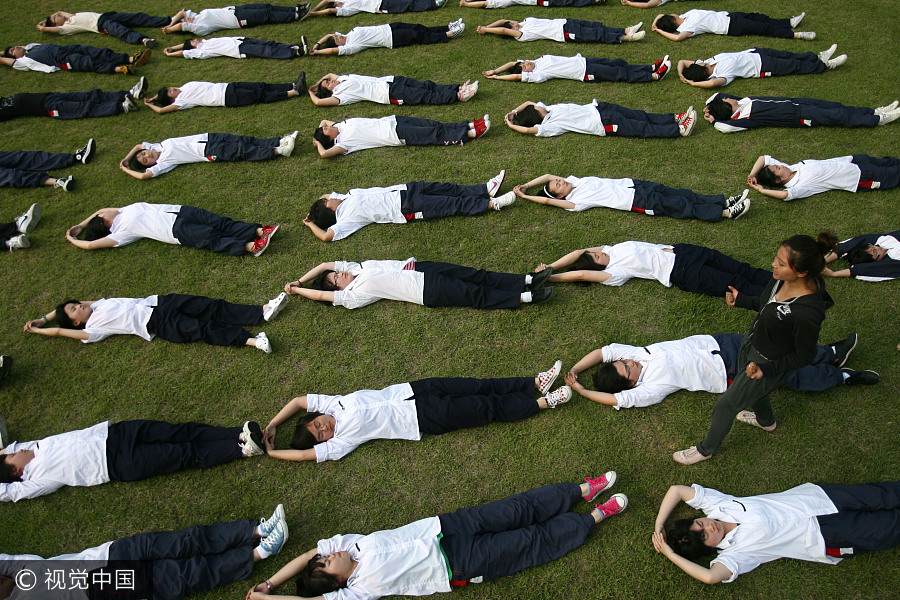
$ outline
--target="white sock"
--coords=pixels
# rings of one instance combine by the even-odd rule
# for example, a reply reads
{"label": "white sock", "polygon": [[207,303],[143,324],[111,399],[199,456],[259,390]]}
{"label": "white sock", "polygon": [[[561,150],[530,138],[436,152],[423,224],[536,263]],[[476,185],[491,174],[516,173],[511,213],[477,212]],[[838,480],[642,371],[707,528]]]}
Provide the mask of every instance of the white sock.
{"label": "white sock", "polygon": [[528,274],[526,275],[525,276],[525,283],[526,285],[530,285],[532,282],[532,275]]}
{"label": "white sock", "polygon": [[258,525],[255,530],[255,535],[259,536],[260,538],[264,537],[264,533],[261,529],[261,527],[262,526]]}
{"label": "white sock", "polygon": [[527,292],[523,292],[521,295],[521,302],[524,303],[531,303],[532,301],[532,292],[528,291]]}
{"label": "white sock", "polygon": [[842,371],[841,373],[843,380],[844,384],[850,378],[850,374],[848,372]]}
{"label": "white sock", "polygon": [[255,549],[261,559],[266,559],[271,556],[272,556],[272,553],[262,547],[262,545],[258,545]]}

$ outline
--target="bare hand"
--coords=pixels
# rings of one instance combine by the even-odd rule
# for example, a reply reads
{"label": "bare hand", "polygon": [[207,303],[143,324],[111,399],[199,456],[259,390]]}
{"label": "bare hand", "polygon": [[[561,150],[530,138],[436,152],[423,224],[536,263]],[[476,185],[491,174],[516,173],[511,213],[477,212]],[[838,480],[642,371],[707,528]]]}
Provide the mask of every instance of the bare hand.
{"label": "bare hand", "polygon": [[302,220],[303,224],[309,227],[310,227],[314,224],[309,215],[308,215]]}
{"label": "bare hand", "polygon": [[486,28],[483,26],[477,26],[476,31],[478,34],[483,35],[487,33]]}
{"label": "bare hand", "polygon": [[736,298],[738,297],[739,293],[737,289],[729,285],[729,291],[726,292],[725,296],[725,300],[727,305],[732,307],[736,305]]}
{"label": "bare hand", "polygon": [[263,430],[263,443],[267,445],[268,450],[268,444],[271,442],[274,449],[274,441],[276,437],[277,432],[276,427],[270,424]]}
{"label": "bare hand", "polygon": [[715,123],[715,119],[711,114],[708,107],[704,107],[703,112],[704,119],[711,123]]}
{"label": "bare hand", "polygon": [[514,110],[511,112],[507,113],[504,118],[505,123],[508,125],[512,125],[513,120],[516,114]]}
{"label": "bare hand", "polygon": [[517,197],[525,198],[527,194],[526,195],[527,187],[526,189],[524,185],[518,185],[513,188],[513,191]]}
{"label": "bare hand", "polygon": [[254,596],[254,592],[260,593],[266,596],[269,589],[267,583],[262,583],[250,588],[247,594],[245,600],[250,600],[255,597],[260,597],[258,596]]}
{"label": "bare hand", "polygon": [[539,272],[545,270],[549,266],[543,263],[541,263],[535,268],[534,272]]}
{"label": "bare hand", "polygon": [[658,553],[666,554],[671,549],[667,543],[664,532],[653,532],[652,539],[654,547]]}
{"label": "bare hand", "polygon": [[576,373],[571,371],[566,374],[565,379],[565,383],[574,390],[578,391],[585,389],[578,381],[578,377]]}
{"label": "bare hand", "polygon": [[760,367],[754,362],[750,362],[746,368],[746,374],[748,378],[753,379],[761,379],[764,375]]}
{"label": "bare hand", "polygon": [[492,77],[496,74],[494,70],[486,70],[488,71],[483,71],[483,75],[487,77]]}

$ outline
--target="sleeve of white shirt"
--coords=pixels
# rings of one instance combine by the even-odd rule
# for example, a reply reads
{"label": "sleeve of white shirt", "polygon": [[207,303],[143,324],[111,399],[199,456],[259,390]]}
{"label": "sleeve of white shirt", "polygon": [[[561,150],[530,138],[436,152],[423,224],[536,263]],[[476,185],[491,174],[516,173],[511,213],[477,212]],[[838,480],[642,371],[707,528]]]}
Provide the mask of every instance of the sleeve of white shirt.
{"label": "sleeve of white shirt", "polygon": [[101,341],[107,338],[110,334],[91,332],[90,330],[84,329],[85,332],[89,333],[89,338],[85,340],[80,340],[84,343],[93,343]]}
{"label": "sleeve of white shirt", "polygon": [[192,48],[194,49],[184,50],[182,54],[184,58],[189,59],[206,59],[217,55],[214,54],[202,49],[198,48]]}
{"label": "sleeve of white shirt", "polygon": [[336,535],[330,538],[319,540],[317,544],[317,551],[323,557],[327,556],[336,552],[349,551],[364,536],[359,534],[348,534],[344,535]]}
{"label": "sleeve of white shirt", "polygon": [[655,384],[639,384],[635,387],[613,394],[617,401],[616,409],[645,407],[657,404],[664,400],[667,396],[680,390],[678,386]]}
{"label": "sleeve of white shirt", "polygon": [[349,55],[357,53],[366,48],[362,46],[356,45],[353,46],[346,44],[338,47],[338,55],[342,56],[345,55]]}
{"label": "sleeve of white shirt", "polygon": [[317,463],[323,462],[331,460],[334,461],[339,460],[354,451],[360,444],[336,437],[332,438],[324,442],[315,445],[313,448],[315,450]]}
{"label": "sleeve of white shirt", "polygon": [[531,72],[524,72],[524,70],[521,74],[522,78],[522,82],[533,83],[541,83],[547,81],[550,77],[544,72],[533,71]]}
{"label": "sleeve of white shirt", "polygon": [[374,296],[351,291],[340,290],[334,292],[334,299],[332,304],[335,306],[342,306],[348,309],[354,309],[366,306],[380,300],[381,298]]}
{"label": "sleeve of white shirt", "polygon": [[368,221],[352,221],[346,220],[344,221],[340,221],[329,227],[329,229],[334,233],[332,241],[338,241],[351,235],[371,223]]}
{"label": "sleeve of white shirt", "polygon": [[712,488],[706,488],[698,484],[692,484],[695,494],[694,498],[685,502],[691,507],[702,511],[708,515],[715,506],[732,501],[735,497],[718,491]]}
{"label": "sleeve of white shirt", "polygon": [[713,125],[716,130],[723,133],[729,133],[746,131],[749,128],[742,127],[738,127],[722,121],[715,121]]}
{"label": "sleeve of white shirt", "polygon": [[356,262],[350,261],[335,261],[335,271],[340,272],[346,272],[352,275],[358,275],[361,271],[361,264]]}
{"label": "sleeve of white shirt", "polygon": [[47,73],[55,72],[61,70],[59,67],[45,64],[26,57],[22,57],[14,61],[13,66],[14,69],[22,71],[37,71]]}
{"label": "sleeve of white shirt", "polygon": [[0,501],[9,502],[16,502],[20,500],[33,498],[49,494],[62,487],[61,483],[54,481],[26,480],[26,481],[6,483],[0,483]]}
{"label": "sleeve of white shirt", "polygon": [[175,169],[178,165],[174,163],[168,162],[158,162],[157,164],[147,168],[147,171],[150,171],[154,177],[171,171]]}
{"label": "sleeve of white shirt", "polygon": [[602,282],[603,285],[612,286],[621,286],[631,279],[631,278],[627,273],[614,268],[612,269],[607,268],[603,270],[611,277]]}

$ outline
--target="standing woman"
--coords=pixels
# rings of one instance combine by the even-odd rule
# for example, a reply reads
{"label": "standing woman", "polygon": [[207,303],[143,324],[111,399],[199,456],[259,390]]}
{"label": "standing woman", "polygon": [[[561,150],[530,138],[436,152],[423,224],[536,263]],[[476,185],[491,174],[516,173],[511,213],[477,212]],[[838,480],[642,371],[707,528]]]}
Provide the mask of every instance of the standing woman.
{"label": "standing woman", "polygon": [[759,311],[741,346],[738,357],[738,366],[746,368],[736,374],[733,384],[716,402],[709,431],[705,439],[696,445],[673,454],[673,459],[680,464],[689,465],[708,459],[715,453],[730,430],[735,418],[770,432],[777,428],[769,397],[788,373],[811,363],[815,355],[817,340],[826,309],[834,304],[826,289],[821,275],[825,267],[824,255],[832,249],[820,234],[818,241],[807,235],[795,235],[783,242],[773,262],[773,279],[759,297],[749,297],[732,287],[726,295],[726,304]]}

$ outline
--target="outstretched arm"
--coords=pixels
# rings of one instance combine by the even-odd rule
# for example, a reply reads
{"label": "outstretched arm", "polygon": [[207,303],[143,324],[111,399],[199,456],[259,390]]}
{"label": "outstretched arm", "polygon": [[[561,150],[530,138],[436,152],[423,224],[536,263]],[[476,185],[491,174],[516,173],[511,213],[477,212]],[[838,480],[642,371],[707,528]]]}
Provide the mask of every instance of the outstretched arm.
{"label": "outstretched arm", "polygon": [[577,375],[590,368],[604,361],[604,358],[602,353],[602,349],[597,349],[586,355],[575,364],[569,372]]}
{"label": "outstretched arm", "polygon": [[274,458],[292,461],[316,461],[316,454],[314,449],[297,450],[293,449],[275,450],[275,440],[277,432],[277,427],[302,410],[307,410],[308,405],[306,395],[291,399],[270,422],[263,431],[263,444],[268,455]]}
{"label": "outstretched arm", "polygon": [[[45,327],[52,321],[56,320],[56,309],[39,318],[28,321],[24,326],[23,331],[52,337],[65,337],[73,339],[85,340],[89,339],[90,334],[83,330],[68,329],[57,327]],[[93,302],[85,302],[85,304],[92,305]]]}
{"label": "outstretched arm", "polygon": [[504,64],[497,68],[484,71],[483,74],[487,77],[496,79],[511,80],[521,80],[521,74],[509,75],[502,75],[504,73],[517,64],[517,61],[512,61]]}
{"label": "outstretched arm", "polygon": [[164,107],[157,106],[154,102],[158,96],[155,96],[151,98],[146,98],[143,100],[144,104],[154,112],[158,114],[164,114],[176,111],[180,109],[181,107],[173,103],[168,105]]}
{"label": "outstretched arm", "polygon": [[319,155],[324,158],[329,158],[344,154],[346,153],[346,149],[335,144],[331,148],[325,149],[322,145],[318,140],[314,139],[313,142],[316,149]]}
{"label": "outstretched arm", "polygon": [[644,2],[640,1],[628,0],[621,0],[621,4],[625,6],[635,7],[640,8],[653,8],[662,4],[661,0],[647,0]]}
{"label": "outstretched arm", "polygon": [[336,106],[340,104],[340,99],[336,97],[332,96],[325,98],[319,98],[313,91],[312,86],[308,91],[311,101],[317,106]]}
{"label": "outstretched arm", "polygon": [[522,33],[521,31],[515,29],[504,27],[500,27],[499,24],[506,22],[505,21],[498,21],[493,24],[486,26],[478,26],[476,30],[478,34],[482,35],[487,34],[493,34],[517,38],[521,37]]}
{"label": "outstretched arm", "polygon": [[823,275],[830,277],[851,277],[851,271],[849,268],[835,271],[827,267],[822,271]]}
{"label": "outstretched arm", "polygon": [[[317,548],[313,548],[290,562],[283,567],[274,575],[266,581],[253,587],[249,590],[245,600],[300,600],[299,596],[270,595],[272,591],[297,576],[318,553]],[[324,596],[318,596],[309,600],[324,600]]]}
{"label": "outstretched arm", "polygon": [[510,128],[520,133],[534,135],[538,133],[538,127],[536,126],[527,127],[515,124],[513,122],[514,113],[508,113],[504,118],[506,125]]}

